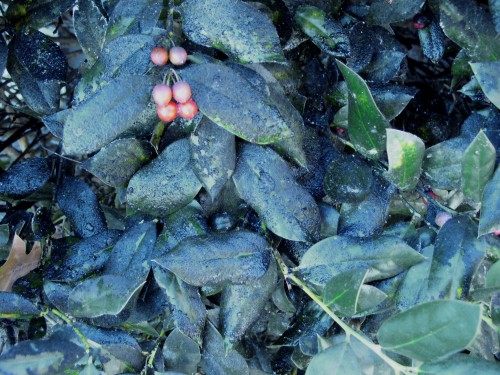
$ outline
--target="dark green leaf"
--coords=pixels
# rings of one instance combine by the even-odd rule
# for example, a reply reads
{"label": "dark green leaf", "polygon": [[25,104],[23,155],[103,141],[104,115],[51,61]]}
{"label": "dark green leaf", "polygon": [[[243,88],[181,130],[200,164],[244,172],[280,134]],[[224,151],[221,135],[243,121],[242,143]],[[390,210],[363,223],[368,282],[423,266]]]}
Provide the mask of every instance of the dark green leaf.
{"label": "dark green leaf", "polygon": [[417,90],[411,87],[392,84],[388,84],[386,85],[372,85],[370,88],[376,105],[388,121],[390,121],[397,117],[405,108],[409,102],[416,94]]}
{"label": "dark green leaf", "polygon": [[246,283],[262,277],[267,270],[271,256],[268,243],[261,237],[251,232],[242,230],[230,232],[186,238],[182,241],[171,251],[164,256],[154,261],[163,268],[170,270],[187,283],[195,286],[214,285],[224,284],[229,282],[238,283]]}
{"label": "dark green leaf", "polygon": [[372,23],[379,25],[386,26],[393,23],[404,21],[412,17],[420,10],[424,3],[424,0],[393,0],[389,2],[382,0],[376,0],[371,3],[369,14],[369,18]]}
{"label": "dark green leaf", "polygon": [[211,322],[207,322],[203,342],[204,342],[200,366],[207,375],[249,375],[249,371],[248,366],[245,360],[237,351],[233,351],[227,354],[225,351],[223,338]]}
{"label": "dark green leaf", "polygon": [[190,40],[198,44],[219,49],[225,53],[234,60],[243,63],[274,62],[283,62],[284,58],[277,33],[270,19],[250,5],[239,0],[187,0],[182,3],[180,10],[183,16],[183,30]]}
{"label": "dark green leaf", "polygon": [[446,38],[441,28],[437,22],[433,18],[428,26],[422,29],[418,29],[418,34],[423,54],[428,58],[434,63],[438,63],[438,62],[442,57],[445,51],[445,42]]}
{"label": "dark green leaf", "polygon": [[47,158],[36,157],[26,159],[12,166],[6,171],[0,173],[0,195],[15,198],[20,198],[33,193],[41,188],[48,180],[51,174],[51,170]]}
{"label": "dark green leaf", "polygon": [[400,190],[405,191],[411,190],[415,188],[419,180],[422,162],[425,150],[425,146],[422,140],[418,137],[410,133],[393,129],[387,129],[387,149],[389,165],[388,175],[390,179]]}
{"label": "dark green leaf", "polygon": [[68,302],[69,296],[73,288],[67,284],[45,281],[43,286],[43,290],[47,298],[48,302],[60,311],[64,313],[68,312]]}
{"label": "dark green leaf", "polygon": [[374,179],[370,167],[364,162],[358,158],[347,156],[343,156],[338,159],[333,160],[329,165],[326,172],[324,183],[325,192],[332,201],[336,203],[358,203],[365,199],[371,191]]}
{"label": "dark green leaf", "polygon": [[240,194],[245,201],[251,205],[272,232],[284,238],[295,241],[306,241],[316,238],[318,234],[320,219],[319,210],[312,196],[294,180],[292,172],[284,160],[272,150],[255,145],[245,144],[241,152],[233,179]]}
{"label": "dark green leaf", "polygon": [[98,317],[104,315],[116,315],[120,313],[135,293],[145,284],[145,279],[139,286],[135,280],[131,280],[125,274],[121,276],[113,275],[105,275],[85,280],[77,285],[72,291],[69,297],[68,306],[72,315],[76,317],[85,317],[89,318]]}
{"label": "dark green leaf", "polygon": [[176,211],[190,203],[198,193],[202,186],[201,182],[197,178],[193,170],[190,158],[190,147],[188,139],[183,139],[175,142],[167,147],[160,155],[149,164],[138,171],[131,179],[128,185],[127,192],[127,199],[128,209],[130,212],[141,213],[164,217]]}
{"label": "dark green leaf", "polygon": [[316,45],[328,54],[337,57],[347,57],[350,53],[350,43],[348,38],[340,23],[331,18],[322,10],[313,6],[300,6],[295,13],[295,20],[303,32],[309,36]]}
{"label": "dark green leaf", "polygon": [[71,112],[71,109],[66,109],[41,118],[45,125],[54,136],[61,139],[63,138],[64,127],[64,123],[66,122],[68,116]]}
{"label": "dark green leaf", "polygon": [[498,108],[500,108],[500,79],[498,73],[500,70],[500,61],[494,61],[492,62],[470,63],[470,65],[481,88],[488,99]]}
{"label": "dark green leaf", "polygon": [[153,85],[153,78],[145,76],[126,76],[115,79],[98,91],[91,97],[72,109],[65,123],[63,140],[65,154],[84,154],[96,151],[115,139],[128,134],[143,134],[151,130],[153,123],[148,122],[146,126],[143,122],[143,118],[148,116],[148,106]]}
{"label": "dark green leaf", "polygon": [[497,167],[496,171],[492,179],[486,186],[483,194],[481,206],[482,207],[478,234],[479,236],[500,230],[500,167]]}
{"label": "dark green leaf", "polygon": [[323,239],[337,234],[338,225],[340,214],[335,208],[328,204],[321,202],[317,204],[320,211],[321,220],[320,229],[320,238]]}
{"label": "dark green leaf", "polygon": [[402,240],[396,237],[388,236],[381,236],[375,239],[365,240],[339,236],[333,236],[316,243],[304,254],[299,265],[298,270],[305,280],[317,285],[324,285],[334,276],[351,269],[369,269],[366,281],[379,280],[393,276],[422,261],[424,257],[410,247]]}
{"label": "dark green leaf", "polygon": [[494,171],[496,155],[495,148],[482,130],[481,130],[465,151],[462,161],[462,190],[466,198],[476,203],[480,202],[482,197],[484,188],[492,175]]}
{"label": "dark green leaf", "polygon": [[182,78],[190,83],[193,93],[193,98],[197,103],[201,112],[217,124],[241,138],[254,143],[265,144],[277,142],[292,136],[293,134],[288,127],[285,120],[272,102],[251,87],[250,83],[227,66],[217,64],[206,63],[190,66],[182,71]]}
{"label": "dark green leaf", "polygon": [[165,341],[163,348],[163,357],[166,362],[166,369],[169,371],[191,374],[197,372],[198,363],[200,362],[201,358],[200,350],[198,346],[192,339],[185,335],[179,330],[175,328],[169,335]]}
{"label": "dark green leaf", "polygon": [[368,273],[368,269],[357,268],[340,273],[329,280],[324,287],[322,296],[323,302],[333,310],[341,314],[341,315],[350,317],[355,315],[358,311],[358,302],[360,295],[360,291],[363,284]]}
{"label": "dark green leaf", "polygon": [[276,286],[278,273],[276,261],[271,257],[269,268],[263,276],[250,284],[234,284],[225,287],[222,292],[220,307],[221,307],[220,316],[226,352],[228,352],[238,343],[245,333],[256,321],[261,315],[266,304],[270,298]]}
{"label": "dark green leaf", "polygon": [[78,236],[83,237],[90,237],[107,229],[104,215],[96,196],[90,187],[82,181],[72,177],[65,177],[57,192],[57,201],[60,208],[68,219],[73,229]]}
{"label": "dark green leaf", "polygon": [[205,320],[207,312],[205,306],[202,301],[197,287],[192,286],[186,283],[169,271],[155,264],[153,268],[156,281],[166,295],[172,316],[175,325],[181,332],[189,337],[197,343],[201,343],[201,337],[203,329],[205,325]]}
{"label": "dark green leaf", "polygon": [[428,293],[435,298],[441,298],[458,299],[466,297],[468,294],[472,275],[478,264],[485,254],[485,243],[484,239],[477,239],[477,226],[473,220],[466,216],[459,216],[449,220],[440,230],[436,239],[435,245],[435,249],[428,282],[429,288]]}
{"label": "dark green leaf", "polygon": [[231,178],[235,168],[236,158],[236,148],[234,135],[219,126],[204,116],[190,137],[191,157],[193,161],[193,169],[198,178],[203,184],[204,187],[213,199],[218,195],[229,178]]}
{"label": "dark green leaf", "polygon": [[83,162],[81,167],[96,176],[110,186],[117,187],[125,185],[132,176],[144,165],[149,161],[154,154],[154,150],[149,142],[138,140],[134,138],[126,138],[114,141],[100,150],[97,154]]}
{"label": "dark green leaf", "polygon": [[462,350],[475,338],[481,319],[481,306],[459,301],[450,301],[442,300],[425,303],[391,317],[384,322],[378,331],[377,338],[382,348],[422,361],[432,361]]}
{"label": "dark green leaf", "polygon": [[94,1],[79,0],[78,3],[78,7],[73,12],[73,23],[75,34],[82,49],[86,56],[90,66],[97,60],[102,48],[106,31],[107,21],[101,11],[96,5]]}
{"label": "dark green leaf", "polygon": [[4,39],[3,38],[0,38],[0,77],[3,76],[7,63],[8,54],[8,50]]}
{"label": "dark green leaf", "polygon": [[[39,316],[41,312],[35,305],[27,299],[17,294],[8,292],[0,291],[0,318],[6,319],[29,318]],[[1,367],[1,359],[0,361],[0,369]]]}
{"label": "dark green leaf", "polygon": [[453,61],[452,65],[451,70],[453,76],[452,83],[452,88],[455,88],[461,80],[468,76],[472,74],[471,67],[469,63],[470,62],[470,58],[464,49],[461,49]]}
{"label": "dark green leaf", "polygon": [[160,15],[163,4],[162,0],[120,0],[116,5],[113,10],[110,17],[106,34],[106,43],[120,36],[128,34],[150,34],[155,26]]}
{"label": "dark green leaf", "polygon": [[16,1],[11,1],[7,10],[7,18],[18,26],[26,24],[35,29],[45,26],[60,16],[74,4],[77,0],[39,0],[35,1],[31,0],[14,0]]}
{"label": "dark green leaf", "polygon": [[78,103],[90,97],[101,88],[109,83],[114,79],[121,77],[133,75],[143,75],[147,71],[150,60],[150,54],[155,45],[154,37],[146,35],[125,35],[115,39],[104,46],[96,62],[90,69],[85,72],[75,89],[74,98]]}
{"label": "dark green leaf", "polygon": [[500,371],[500,364],[492,361],[488,361],[471,355],[459,353],[447,359],[436,362],[426,363],[421,366],[418,373],[424,375],[469,375],[473,374],[482,375],[497,375]]}
{"label": "dark green leaf", "polygon": [[66,369],[70,368],[81,358],[85,355],[85,349],[69,341],[54,337],[47,340],[27,340],[16,345],[0,357],[0,373],[8,375],[35,374],[64,374]]}
{"label": "dark green leaf", "polygon": [[474,1],[470,0],[443,0],[439,2],[440,6],[440,23],[447,37],[465,49],[474,62],[482,61],[480,62],[492,61],[500,59],[500,46],[496,39],[496,32],[495,27],[489,14],[478,4]]}
{"label": "dark green leaf", "polygon": [[388,122],[377,107],[375,103],[368,87],[362,78],[338,60],[337,62],[338,66],[346,80],[349,92],[348,101],[348,132],[351,140],[358,152],[367,157],[373,159],[379,158],[386,146],[386,129],[389,125]]}

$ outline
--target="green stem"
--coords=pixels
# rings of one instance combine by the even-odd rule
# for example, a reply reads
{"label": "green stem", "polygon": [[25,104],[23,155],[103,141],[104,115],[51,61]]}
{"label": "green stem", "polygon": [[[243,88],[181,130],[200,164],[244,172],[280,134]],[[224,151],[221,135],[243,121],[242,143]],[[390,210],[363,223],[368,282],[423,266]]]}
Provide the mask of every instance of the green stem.
{"label": "green stem", "polygon": [[406,374],[414,374],[415,370],[414,368],[402,365],[385,354],[380,346],[375,344],[366,338],[343,321],[323,302],[321,298],[312,291],[305,283],[292,273],[291,274],[289,269],[283,262],[280,255],[274,247],[273,249],[273,253],[280,268],[285,278],[291,280],[325,311],[332,319],[336,323],[341,327],[348,336],[352,335],[371,350],[391,367],[398,375],[399,373]]}
{"label": "green stem", "polygon": [[156,341],[157,341],[155,346],[154,348],[149,355],[146,364],[145,368],[141,371],[141,375],[147,373],[147,368],[152,369],[153,367],[155,357],[158,350],[161,342],[161,338],[165,335],[165,331],[163,330],[162,330],[159,335]]}
{"label": "green stem", "polygon": [[81,332],[77,327],[75,327],[73,323],[66,315],[54,308],[53,307],[50,311],[55,315],[62,319],[65,323],[69,324],[75,332],[79,337],[84,345],[87,353],[90,353],[90,346],[87,339]]}

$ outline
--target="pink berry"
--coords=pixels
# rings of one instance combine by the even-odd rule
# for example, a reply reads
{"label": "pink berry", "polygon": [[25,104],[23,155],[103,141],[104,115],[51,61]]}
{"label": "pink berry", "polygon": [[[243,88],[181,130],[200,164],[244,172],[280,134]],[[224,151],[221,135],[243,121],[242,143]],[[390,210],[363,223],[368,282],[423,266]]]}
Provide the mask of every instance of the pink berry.
{"label": "pink berry", "polygon": [[172,97],[172,90],[168,85],[164,84],[158,84],[153,88],[152,95],[153,99],[157,105],[161,106],[165,106],[171,101]]}
{"label": "pink berry", "polygon": [[152,51],[150,55],[152,61],[155,65],[162,66],[166,64],[168,60],[168,52],[165,48],[161,47],[157,47],[152,50]]}
{"label": "pink berry", "polygon": [[175,83],[172,87],[172,94],[174,99],[179,103],[184,103],[188,101],[191,97],[191,90],[190,85],[186,82],[185,82],[180,81]]}
{"label": "pink berry", "polygon": [[192,100],[188,100],[187,102],[178,104],[178,112],[180,117],[188,120],[194,118],[198,113],[198,107],[196,103]]}
{"label": "pink berry", "polygon": [[182,65],[186,62],[187,58],[187,53],[185,49],[181,47],[174,47],[170,49],[170,62],[174,65]]}
{"label": "pink berry", "polygon": [[174,120],[177,117],[178,111],[177,105],[172,101],[165,106],[159,106],[157,109],[157,114],[160,119],[165,122],[170,122]]}

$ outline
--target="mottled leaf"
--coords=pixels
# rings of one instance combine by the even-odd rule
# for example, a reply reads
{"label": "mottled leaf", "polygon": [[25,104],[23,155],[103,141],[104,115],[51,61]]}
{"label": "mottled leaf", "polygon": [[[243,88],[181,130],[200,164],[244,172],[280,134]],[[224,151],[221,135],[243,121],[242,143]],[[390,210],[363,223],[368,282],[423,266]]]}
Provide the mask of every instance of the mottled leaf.
{"label": "mottled leaf", "polygon": [[134,138],[124,138],[112,142],[100,150],[97,154],[83,162],[81,167],[91,173],[110,186],[117,187],[125,185],[132,176],[144,165],[151,159],[154,154],[154,150],[149,142],[138,140]]}
{"label": "mottled leaf", "polygon": [[348,38],[340,23],[332,19],[329,15],[319,8],[312,6],[300,6],[295,13],[295,20],[303,32],[309,36],[316,45],[328,54],[337,57],[347,57],[350,53],[350,43]]}
{"label": "mottled leaf", "polygon": [[[23,318],[28,319],[34,317],[39,316],[41,312],[32,302],[25,298],[17,294],[4,291],[0,287],[0,318],[5,319],[10,319]],[[0,358],[0,370],[1,368],[1,356]]]}
{"label": "mottled leaf", "polygon": [[[499,76],[498,71],[500,71],[500,61],[492,61],[494,62],[473,63],[469,63],[481,88],[486,96],[497,108],[500,108],[500,80]],[[499,59],[500,57],[500,50],[499,52]]]}
{"label": "mottled leaf", "polygon": [[293,135],[279,111],[268,98],[264,97],[250,85],[250,83],[227,66],[217,64],[206,63],[190,66],[182,71],[182,78],[190,83],[194,99],[197,103],[201,112],[217,124],[241,138],[253,143],[265,144],[277,142]]}
{"label": "mottled leaf", "polygon": [[425,258],[410,247],[402,240],[396,237],[388,236],[381,236],[375,239],[364,240],[340,236],[334,236],[325,239],[315,244],[305,253],[300,262],[298,269],[304,279],[314,284],[323,286],[334,276],[351,269],[369,269],[365,282],[391,277],[420,262]]}
{"label": "mottled leaf", "polygon": [[106,31],[107,21],[105,17],[97,6],[93,0],[78,0],[78,7],[73,12],[73,24],[76,36],[81,47],[87,58],[89,65],[93,65],[100,53],[103,45]]}
{"label": "mottled leaf", "polygon": [[381,154],[385,149],[386,137],[386,129],[389,125],[388,122],[377,107],[375,103],[368,87],[362,78],[338,60],[337,64],[343,75],[347,83],[349,93],[348,100],[348,132],[351,140],[358,152],[367,157],[373,159],[379,158]]}
{"label": "mottled leaf", "polygon": [[162,257],[154,260],[161,267],[169,270],[189,284],[197,286],[225,284],[229,282],[240,283],[246,283],[259,278],[263,276],[268,267],[271,255],[269,249],[269,244],[260,236],[251,232],[241,230],[231,232],[193,237],[188,238],[182,241],[172,250]]}
{"label": "mottled leaf", "polygon": [[27,158],[13,165],[6,171],[0,172],[0,195],[15,198],[20,198],[33,193],[38,190],[49,180],[51,173],[51,169],[49,165],[48,159],[40,157],[33,158]]}
{"label": "mottled leaf", "polygon": [[191,133],[190,140],[191,158],[193,161],[193,169],[198,178],[213,199],[218,195],[227,181],[232,175],[235,169],[236,157],[236,148],[234,135],[219,126],[204,116],[193,133]]}
{"label": "mottled leaf", "polygon": [[234,284],[225,287],[222,292],[220,306],[221,307],[220,316],[226,352],[228,352],[238,343],[245,333],[256,321],[262,313],[265,306],[276,287],[278,273],[276,261],[271,257],[268,269],[264,275],[250,284]]}
{"label": "mottled leaf", "polygon": [[84,154],[96,151],[110,142],[122,136],[135,133],[142,134],[148,132],[153,124],[146,126],[141,122],[141,116],[145,116],[153,85],[152,77],[142,76],[126,76],[115,79],[98,91],[92,96],[72,109],[65,123],[63,141],[65,154]]}
{"label": "mottled leaf", "polygon": [[183,30],[189,39],[198,44],[219,49],[235,60],[241,63],[276,62],[284,62],[284,57],[281,48],[279,38],[273,24],[269,18],[250,5],[240,0],[187,0],[182,3],[180,10],[183,17]]}
{"label": "mottled leaf", "polygon": [[387,129],[387,150],[389,165],[388,175],[390,179],[400,190],[405,191],[411,190],[416,187],[420,177],[422,161],[424,156],[425,146],[422,140],[418,137],[410,133],[393,129]]}
{"label": "mottled leaf", "polygon": [[138,171],[131,179],[128,185],[127,192],[127,208],[130,212],[141,213],[164,217],[174,212],[190,203],[200,190],[202,185],[196,176],[193,170],[190,158],[190,147],[188,139],[183,139],[175,142],[167,147],[160,155],[149,164]]}
{"label": "mottled leaf", "polygon": [[482,197],[483,191],[494,171],[496,155],[495,148],[482,130],[481,130],[465,151],[462,161],[462,190],[465,196],[473,202],[480,202]]}
{"label": "mottled leaf", "polygon": [[383,323],[377,333],[377,340],[383,348],[424,362],[436,360],[464,349],[474,338],[478,330],[481,319],[481,306],[459,301],[449,301],[443,300],[424,303],[404,312],[392,316]]}
{"label": "mottled leaf", "polygon": [[179,330],[175,328],[169,335],[165,341],[162,352],[164,360],[166,361],[166,370],[174,372],[186,373],[188,374],[197,372],[198,363],[200,362],[201,358],[200,349],[196,343],[192,339],[185,335]]}
{"label": "mottled leaf", "polygon": [[96,196],[90,187],[82,181],[72,177],[65,177],[57,192],[57,201],[60,208],[67,218],[76,234],[81,237],[89,237],[99,233],[107,229],[104,214],[100,206]]}
{"label": "mottled leaf", "polygon": [[485,187],[481,203],[481,218],[480,216],[478,235],[480,236],[500,230],[500,167],[497,167],[496,171],[489,183]]}
{"label": "mottled leaf", "polygon": [[436,20],[432,19],[428,25],[422,29],[418,29],[418,34],[423,54],[428,58],[434,63],[438,63],[442,57],[445,51],[445,42],[446,38],[441,28]]}
{"label": "mottled leaf", "polygon": [[320,217],[318,208],[314,200],[307,191],[295,182],[292,172],[284,160],[272,150],[254,145],[246,144],[241,151],[236,170],[233,179],[240,194],[245,201],[251,205],[272,232],[286,239],[297,241],[307,241],[317,237],[320,223]]}

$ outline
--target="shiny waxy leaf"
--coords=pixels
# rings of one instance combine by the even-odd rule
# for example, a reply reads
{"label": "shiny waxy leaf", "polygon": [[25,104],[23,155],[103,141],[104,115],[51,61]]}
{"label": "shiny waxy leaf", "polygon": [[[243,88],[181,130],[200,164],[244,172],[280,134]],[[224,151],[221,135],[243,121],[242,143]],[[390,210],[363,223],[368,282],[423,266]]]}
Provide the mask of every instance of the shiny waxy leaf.
{"label": "shiny waxy leaf", "polygon": [[241,230],[231,232],[193,237],[188,238],[182,241],[172,250],[163,257],[153,260],[160,266],[171,271],[187,283],[194,286],[219,285],[230,283],[246,283],[262,277],[268,268],[271,256],[268,243],[260,236],[251,232]]}
{"label": "shiny waxy leaf", "polygon": [[265,15],[250,5],[240,0],[187,0],[182,3],[180,10],[183,17],[183,31],[189,39],[198,44],[219,49],[235,60],[241,63],[276,62],[281,62],[285,60],[282,52],[278,35],[270,19]]}
{"label": "shiny waxy leaf", "polygon": [[244,358],[236,351],[232,351],[228,353],[225,351],[223,338],[211,322],[207,322],[203,342],[202,358],[200,364],[200,366],[207,375],[249,375],[249,371],[248,366]]}
{"label": "shiny waxy leaf", "polygon": [[204,116],[193,133],[190,134],[191,158],[193,161],[193,170],[205,188],[213,199],[218,195],[227,181],[232,175],[235,169],[236,157],[236,147],[234,135],[205,117]]}
{"label": "shiny waxy leaf", "polygon": [[35,192],[43,186],[49,179],[51,174],[51,170],[47,158],[36,157],[22,160],[12,166],[6,171],[0,172],[0,195],[15,198],[20,198]]}
{"label": "shiny waxy leaf", "polygon": [[494,61],[500,59],[500,45],[496,39],[497,34],[490,15],[478,4],[472,0],[443,0],[439,2],[440,10],[440,24],[447,37],[466,50],[467,54],[471,57],[474,62],[481,61],[479,62]]}
{"label": "shiny waxy leaf", "polygon": [[66,370],[72,367],[85,355],[85,348],[67,340],[63,340],[57,337],[53,337],[45,340],[26,340],[14,346],[0,357],[0,373],[8,375],[29,374],[64,374]]}
{"label": "shiny waxy leaf", "polygon": [[292,136],[293,134],[288,127],[285,120],[272,102],[253,88],[250,83],[227,66],[217,64],[206,63],[190,66],[182,71],[182,78],[190,83],[194,99],[197,103],[201,112],[214,122],[225,129],[243,139],[253,143],[264,144],[273,143]]}
{"label": "shiny waxy leaf", "polygon": [[446,38],[441,28],[436,20],[432,19],[427,27],[422,29],[418,29],[418,34],[423,54],[428,58],[434,63],[438,63],[442,57],[445,51],[445,44]]}
{"label": "shiny waxy leaf", "polygon": [[90,187],[82,181],[72,177],[65,177],[57,192],[57,201],[60,208],[67,218],[76,234],[81,237],[89,237],[104,231],[107,227],[105,218],[96,196]]}
{"label": "shiny waxy leaf", "polygon": [[167,147],[160,155],[149,164],[138,171],[131,179],[128,185],[127,192],[127,199],[128,209],[130,212],[141,213],[164,217],[174,212],[190,203],[200,190],[202,185],[196,176],[193,170],[190,158],[190,147],[188,139],[184,139],[175,142]]}
{"label": "shiny waxy leaf", "polygon": [[348,38],[340,23],[332,19],[322,9],[312,6],[300,6],[295,13],[295,20],[303,32],[309,36],[316,45],[328,54],[337,57],[347,57],[350,52],[350,43]]}
{"label": "shiny waxy leaf", "polygon": [[0,285],[0,318],[5,319],[28,318],[34,317],[40,315],[41,311],[29,300],[17,294],[3,291]]}
{"label": "shiny waxy leaf", "polygon": [[494,171],[496,156],[496,152],[495,148],[482,130],[481,130],[466,150],[462,162],[462,190],[465,196],[470,200],[477,203],[481,201],[483,192],[486,185]]}
{"label": "shiny waxy leaf", "polygon": [[375,103],[368,87],[363,79],[357,74],[338,60],[337,64],[347,83],[349,95],[348,96],[348,129],[349,136],[357,151],[366,157],[373,159],[377,159],[385,149],[386,145],[386,128],[389,127],[389,123],[377,107]]}
{"label": "shiny waxy leaf", "polygon": [[125,185],[132,176],[144,165],[151,159],[154,154],[153,148],[149,142],[138,140],[134,138],[124,138],[112,142],[103,148],[95,155],[82,163],[81,167],[91,173],[110,186],[117,187]]}
{"label": "shiny waxy leaf", "polygon": [[147,105],[150,99],[153,83],[152,77],[142,76],[126,76],[115,79],[98,91],[92,96],[72,109],[65,122],[63,140],[65,154],[78,155],[94,152],[119,137],[128,134],[142,134],[151,129],[152,122],[146,126],[141,122],[142,118],[147,115]]}
{"label": "shiny waxy leaf", "polygon": [[451,301],[443,300],[425,303],[391,317],[384,322],[377,333],[377,340],[383,348],[424,362],[436,360],[464,349],[474,338],[478,331],[481,320],[481,306],[459,301]]}
{"label": "shiny waxy leaf", "polygon": [[472,355],[459,353],[446,359],[439,361],[422,364],[419,368],[419,374],[430,375],[468,375],[472,374],[491,375],[497,375],[500,371],[500,364],[496,362],[482,359]]}
{"label": "shiny waxy leaf", "polygon": [[265,274],[260,278],[249,284],[234,284],[225,287],[222,292],[220,307],[221,307],[220,316],[225,347],[227,352],[233,348],[239,341],[245,333],[255,322],[258,319],[276,287],[278,277],[276,261],[271,256],[269,267]]}
{"label": "shiny waxy leaf", "polygon": [[396,237],[388,236],[381,236],[372,240],[364,240],[340,236],[334,236],[325,239],[315,244],[305,253],[300,262],[298,270],[305,280],[317,285],[323,286],[334,276],[351,269],[364,269],[369,268],[365,281],[379,280],[393,276],[401,272],[407,268],[422,261],[424,257],[410,247],[402,240]]}
{"label": "shiny waxy leaf", "polygon": [[78,7],[73,12],[73,24],[76,36],[90,64],[93,65],[100,53],[104,42],[104,38],[106,31],[107,21],[94,1],[78,0]]}
{"label": "shiny waxy leaf", "polygon": [[434,253],[428,281],[428,294],[435,298],[441,298],[460,299],[466,297],[468,294],[471,279],[474,271],[485,254],[486,245],[484,239],[477,239],[477,226],[473,220],[466,216],[459,216],[448,220],[440,230],[436,239]]}
{"label": "shiny waxy leaf", "polygon": [[479,229],[478,234],[479,236],[500,230],[500,167],[497,167],[492,179],[487,184],[484,190],[481,203],[481,215],[479,223]]}
{"label": "shiny waxy leaf", "polygon": [[312,196],[294,180],[292,172],[284,160],[272,150],[255,145],[245,144],[242,149],[233,178],[238,191],[244,200],[250,204],[271,231],[281,237],[295,241],[309,241],[317,237],[319,228],[320,220],[319,210]]}
{"label": "shiny waxy leaf", "polygon": [[404,21],[414,16],[422,7],[425,1],[421,0],[393,0],[389,2],[382,0],[376,0],[371,2],[369,13],[369,19],[375,24],[385,26],[392,23]]}
{"label": "shiny waxy leaf", "polygon": [[[498,108],[500,108],[500,78],[498,73],[500,70],[500,61],[492,61],[494,62],[469,63],[481,88],[490,101]],[[500,59],[500,52],[498,57]]]}
{"label": "shiny waxy leaf", "polygon": [[169,335],[165,341],[162,352],[164,360],[166,361],[166,369],[169,371],[189,374],[196,373],[198,365],[201,359],[200,349],[197,343],[177,329],[174,329]]}
{"label": "shiny waxy leaf", "polygon": [[422,140],[418,137],[410,133],[393,129],[387,129],[387,151],[389,163],[389,169],[388,174],[390,179],[397,187],[403,191],[411,190],[416,187],[420,177],[422,160],[424,156],[425,146]]}
{"label": "shiny waxy leaf", "polygon": [[164,3],[160,0],[120,0],[114,8],[109,19],[108,26],[105,39],[107,43],[120,36],[128,34],[150,34],[155,27]]}

